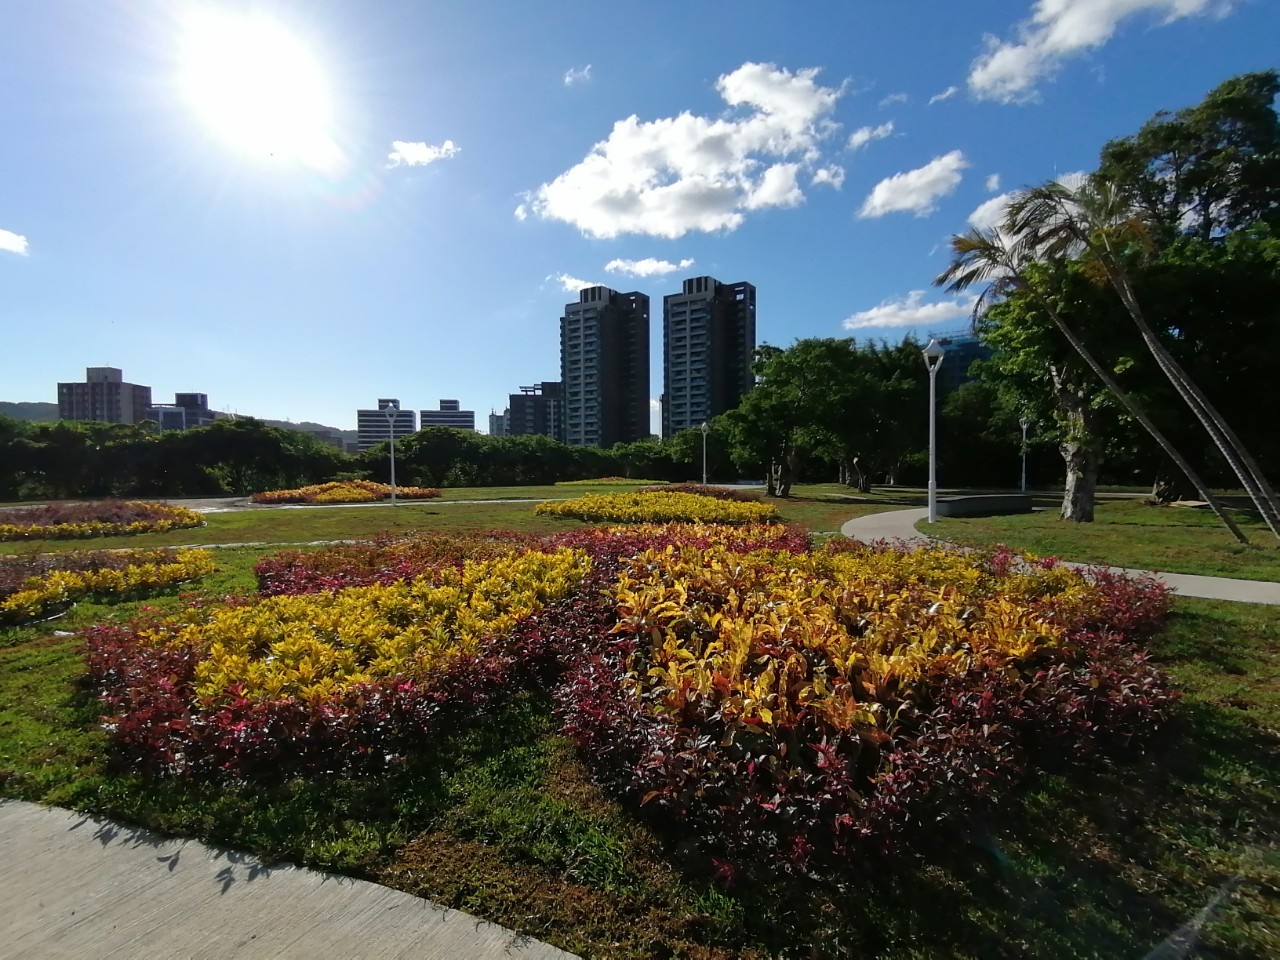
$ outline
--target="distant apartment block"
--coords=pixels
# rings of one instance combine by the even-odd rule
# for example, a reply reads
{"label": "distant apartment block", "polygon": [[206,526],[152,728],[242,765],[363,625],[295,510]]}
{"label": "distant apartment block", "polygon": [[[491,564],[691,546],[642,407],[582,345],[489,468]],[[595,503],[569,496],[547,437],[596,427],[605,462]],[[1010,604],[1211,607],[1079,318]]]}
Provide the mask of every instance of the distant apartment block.
{"label": "distant apartment block", "polygon": [[492,410],[489,416],[489,425],[488,432],[489,436],[503,436],[507,435],[507,420],[509,411],[500,414]]}
{"label": "distant apartment block", "polygon": [[563,395],[563,441],[571,445],[605,447],[649,437],[649,297],[639,292],[621,293],[601,285],[581,289],[578,302],[567,304],[561,320],[561,380]]}
{"label": "distant apartment block", "polygon": [[506,415],[506,430],[509,435],[544,435],[563,441],[563,385],[559,382],[544,382],[520,388],[520,393],[509,394],[509,404]]}
{"label": "distant apartment block", "polygon": [[86,369],[86,382],[58,383],[59,418],[66,420],[87,420],[134,424],[147,419],[147,410],[152,407],[151,387],[124,382],[121,368],[95,367]]}
{"label": "distant apartment block", "polygon": [[681,293],[664,296],[663,338],[664,388],[662,411],[662,435],[669,438],[683,430],[698,427],[705,421],[736,407],[755,381],[751,370],[756,344],[756,287],[746,282],[723,284],[708,275],[684,280]]}
{"label": "distant apartment block", "polygon": [[453,399],[440,399],[438,410],[421,410],[420,415],[420,422],[422,430],[431,427],[447,427],[464,430],[475,431],[475,415],[474,411],[460,409],[460,401]]}
{"label": "distant apartment block", "polygon": [[202,393],[176,393],[174,404],[154,404],[148,408],[145,419],[156,422],[161,432],[173,430],[183,430],[211,424],[215,418],[215,413],[209,409],[207,395]]}
{"label": "distant apartment block", "polygon": [[988,359],[993,355],[993,350],[976,337],[968,335],[938,337],[938,342],[944,351],[943,361],[938,370],[938,389],[944,395],[953,391],[963,384],[973,379],[969,372],[972,364],[980,360]]}
{"label": "distant apartment block", "polygon": [[[394,398],[379,398],[377,409],[357,409],[357,450],[362,452],[371,448],[380,443],[389,441],[393,435],[398,440],[416,433],[416,413],[412,410],[399,410],[399,400]],[[395,410],[394,414],[389,418],[386,411],[389,407]]]}

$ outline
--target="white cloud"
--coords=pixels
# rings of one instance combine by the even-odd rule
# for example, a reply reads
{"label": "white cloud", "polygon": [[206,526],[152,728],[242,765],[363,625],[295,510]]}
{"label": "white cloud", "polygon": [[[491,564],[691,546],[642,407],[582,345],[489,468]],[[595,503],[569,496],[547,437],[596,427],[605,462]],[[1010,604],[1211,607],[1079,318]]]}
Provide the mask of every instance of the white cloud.
{"label": "white cloud", "polygon": [[1001,184],[1001,176],[997,173],[989,174],[985,181],[985,187],[988,192],[995,192],[999,191]]}
{"label": "white cloud", "polygon": [[771,64],[747,63],[718,79],[716,89],[729,106],[742,108],[739,116],[714,119],[685,112],[675,117],[642,122],[636,115],[616,122],[608,137],[594,145],[584,160],[529,194],[516,212],[518,219],[531,215],[573,224],[588,235],[607,238],[630,233],[676,238],[690,231],[712,232],[737,229],[748,211],[773,206],[794,206],[804,199],[796,180],[801,169],[814,169],[821,159],[819,145],[838,128],[830,116],[844,89],[819,86],[816,69],[788,70]]}
{"label": "white cloud", "polygon": [[884,107],[907,102],[909,98],[908,94],[904,92],[898,92],[889,95],[880,100],[878,105],[883,108]]}
{"label": "white cloud", "polygon": [[606,264],[604,269],[609,272],[617,272],[639,277],[660,276],[689,268],[696,262],[692,259],[682,259],[678,263],[652,258],[646,258],[638,260],[615,259]]}
{"label": "white cloud", "polygon": [[600,285],[596,282],[583,280],[564,273],[550,275],[545,279],[554,281],[560,284],[564,292],[575,294],[579,293],[582,289]]}
{"label": "white cloud", "polygon": [[977,207],[968,217],[968,222],[972,227],[982,230],[991,230],[1000,225],[1004,219],[1006,210],[1010,200],[1015,196],[1014,192],[1008,192],[989,199]]}
{"label": "white cloud", "polygon": [[938,327],[971,315],[977,300],[976,296],[965,300],[943,301],[928,303],[923,302],[924,290],[909,291],[906,297],[896,300],[887,300],[875,307],[854,314],[844,320],[843,327],[850,330],[910,326]]}
{"label": "white cloud", "polygon": [[29,244],[26,237],[4,229],[0,229],[0,251],[10,252],[20,255],[27,255]]}
{"label": "white cloud", "polygon": [[889,121],[876,127],[868,126],[860,127],[851,134],[847,143],[848,149],[857,150],[876,140],[882,139],[891,135],[894,130],[894,121]]}
{"label": "white cloud", "polygon": [[588,64],[580,68],[571,68],[564,73],[563,81],[565,86],[569,86],[590,81],[592,65]]}
{"label": "white cloud", "polygon": [[461,150],[451,139],[438,146],[432,145],[422,142],[409,142],[396,140],[392,142],[393,151],[388,155],[389,167],[404,166],[424,166],[439,160],[455,156]]}
{"label": "white cloud", "polygon": [[1007,103],[1024,102],[1036,98],[1036,82],[1054,74],[1066,60],[1108,43],[1122,21],[1141,13],[1150,12],[1161,17],[1160,26],[1191,16],[1224,15],[1230,11],[1233,0],[1036,0],[1030,18],[1016,25],[1017,42],[1001,41],[989,35],[986,39],[988,50],[972,63],[967,85],[976,97]]}
{"label": "white cloud", "polygon": [[858,213],[860,218],[876,218],[892,212],[912,212],[919,216],[929,215],[936,209],[936,201],[952,192],[961,181],[963,172],[969,165],[961,151],[954,150],[933,160],[923,167],[897,174],[881,181],[870,192]]}
{"label": "white cloud", "polygon": [[928,101],[928,105],[932,105],[935,103],[945,101],[953,97],[959,90],[958,86],[953,85],[948,87],[943,91],[931,97]]}
{"label": "white cloud", "polygon": [[661,412],[661,401],[657,398],[651,398],[649,402],[649,407],[652,412],[659,413]]}
{"label": "white cloud", "polygon": [[812,176],[811,185],[815,186],[824,184],[829,185],[838,190],[842,187],[846,173],[842,166],[833,164],[828,166],[817,169]]}

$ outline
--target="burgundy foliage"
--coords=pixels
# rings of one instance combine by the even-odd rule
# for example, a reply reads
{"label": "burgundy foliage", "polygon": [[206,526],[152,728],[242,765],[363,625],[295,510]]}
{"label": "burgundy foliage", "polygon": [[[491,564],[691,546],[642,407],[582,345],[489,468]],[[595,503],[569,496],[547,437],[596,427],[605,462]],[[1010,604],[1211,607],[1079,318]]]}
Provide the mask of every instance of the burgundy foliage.
{"label": "burgundy foliage", "polygon": [[86,503],[63,503],[5,509],[0,511],[0,524],[8,524],[16,526],[38,526],[93,522],[126,524],[137,522],[150,522],[172,519],[172,508],[162,504],[115,500],[104,500]]}

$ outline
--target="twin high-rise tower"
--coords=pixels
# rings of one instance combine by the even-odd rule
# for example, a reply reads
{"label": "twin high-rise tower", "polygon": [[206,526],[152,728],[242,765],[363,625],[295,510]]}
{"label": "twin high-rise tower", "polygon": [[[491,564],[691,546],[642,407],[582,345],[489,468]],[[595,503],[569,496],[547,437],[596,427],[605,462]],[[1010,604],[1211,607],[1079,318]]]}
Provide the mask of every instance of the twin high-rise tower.
{"label": "twin high-rise tower", "polygon": [[[649,437],[649,297],[639,292],[621,293],[601,285],[582,289],[577,303],[567,304],[561,322],[561,373],[563,396],[564,439],[568,444],[604,447]],[[751,368],[755,347],[756,289],[751,283],[725,284],[706,276],[684,280],[682,292],[664,297],[662,436],[668,437],[735,407],[753,383]]]}

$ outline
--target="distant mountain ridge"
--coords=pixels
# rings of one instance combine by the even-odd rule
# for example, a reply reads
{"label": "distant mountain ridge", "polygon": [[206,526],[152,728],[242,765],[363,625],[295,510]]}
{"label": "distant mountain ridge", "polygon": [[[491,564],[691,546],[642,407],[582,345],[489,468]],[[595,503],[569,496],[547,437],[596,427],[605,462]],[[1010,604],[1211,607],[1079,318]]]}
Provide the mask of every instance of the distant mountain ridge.
{"label": "distant mountain ridge", "polygon": [[[57,403],[45,402],[18,402],[0,401],[0,414],[18,420],[32,422],[54,422],[59,419]],[[308,421],[297,423],[261,418],[255,418],[268,425],[279,428],[303,431],[323,430],[330,431],[346,440],[357,440],[357,430],[344,430]],[[231,416],[218,411],[217,416],[222,417]]]}

